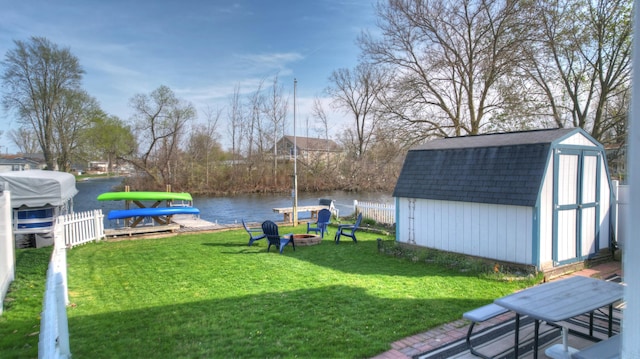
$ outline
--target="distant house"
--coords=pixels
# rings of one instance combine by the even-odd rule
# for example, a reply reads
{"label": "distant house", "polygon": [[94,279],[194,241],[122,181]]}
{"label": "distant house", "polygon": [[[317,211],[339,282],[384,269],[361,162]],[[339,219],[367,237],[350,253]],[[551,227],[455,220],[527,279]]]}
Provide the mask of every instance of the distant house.
{"label": "distant house", "polygon": [[[342,152],[342,150],[338,144],[331,140],[296,136],[284,136],[276,143],[277,153],[276,151],[278,157],[284,159],[293,159],[294,153],[294,142],[297,149],[297,160],[304,161],[309,163],[321,161],[334,161]],[[273,153],[273,146],[269,152]]]}
{"label": "distant house", "polygon": [[581,129],[575,128],[457,137],[435,140],[411,149],[408,153],[393,194],[396,199],[396,237],[398,241],[441,250],[531,266],[544,271],[597,256],[610,254],[611,236],[614,226],[611,214],[611,205],[614,201],[604,147]]}
{"label": "distant house", "polygon": [[20,156],[10,155],[12,156],[5,156],[2,158],[0,158],[0,172],[21,171],[36,169],[41,169],[45,166],[40,162],[34,159]]}
{"label": "distant house", "polygon": [[108,171],[108,164],[110,164],[106,161],[89,161],[87,168],[90,171],[98,173],[107,173]]}

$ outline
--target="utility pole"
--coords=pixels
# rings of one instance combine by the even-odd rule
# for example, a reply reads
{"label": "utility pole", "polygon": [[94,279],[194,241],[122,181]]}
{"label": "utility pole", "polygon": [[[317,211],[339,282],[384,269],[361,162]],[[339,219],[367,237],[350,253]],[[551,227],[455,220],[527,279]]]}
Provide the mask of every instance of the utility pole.
{"label": "utility pole", "polygon": [[297,83],[297,79],[294,78],[294,101],[293,112],[294,142],[294,163],[293,186],[293,225],[296,226],[298,225],[298,200],[297,177],[297,150],[296,127],[296,97]]}

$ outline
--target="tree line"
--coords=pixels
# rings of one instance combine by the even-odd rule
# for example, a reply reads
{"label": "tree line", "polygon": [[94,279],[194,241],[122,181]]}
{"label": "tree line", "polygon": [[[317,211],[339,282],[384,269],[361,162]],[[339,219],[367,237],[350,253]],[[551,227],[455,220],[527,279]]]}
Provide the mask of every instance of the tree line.
{"label": "tree line", "polygon": [[[332,101],[328,109],[318,97],[312,106],[317,138],[337,140],[344,152],[336,161],[299,162],[299,188],[303,190],[392,190],[405,154],[410,147],[433,138],[558,127],[581,127],[602,144],[622,147],[625,142],[630,97],[632,0],[544,0],[522,1],[500,0],[388,0],[377,3],[377,31],[362,33],[356,40],[362,51],[356,67],[336,69],[329,75],[325,95]],[[134,188],[161,189],[170,184],[174,189],[213,194],[265,191],[288,191],[292,185],[293,162],[278,155],[276,144],[285,134],[292,100],[278,76],[263,81],[247,95],[237,86],[224,107],[196,110],[193,104],[177,97],[169,87],[162,85],[148,94],[136,94],[128,101],[133,115],[126,121],[101,111],[98,101],[81,88],[84,71],[71,51],[39,36],[25,41],[17,40],[2,62],[3,106],[18,117],[20,127],[7,134],[23,153],[42,152],[48,168],[69,171],[76,161],[107,160],[113,165],[125,163],[134,168],[136,175],[129,179]],[[341,134],[331,139],[328,122],[338,111],[349,120]],[[221,136],[229,138],[230,148],[222,149]]]}

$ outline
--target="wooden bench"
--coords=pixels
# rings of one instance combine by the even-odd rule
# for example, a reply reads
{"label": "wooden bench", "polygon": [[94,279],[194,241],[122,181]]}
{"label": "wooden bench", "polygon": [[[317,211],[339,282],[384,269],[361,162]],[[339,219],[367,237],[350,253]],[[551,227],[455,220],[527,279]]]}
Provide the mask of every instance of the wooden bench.
{"label": "wooden bench", "polygon": [[481,353],[477,352],[473,347],[471,343],[471,337],[473,329],[476,323],[480,323],[495,317],[508,311],[508,309],[493,303],[480,307],[470,311],[463,314],[463,318],[472,322],[467,333],[466,341],[470,351],[472,355],[478,356],[485,359],[490,359],[490,357],[486,356]]}
{"label": "wooden bench", "polygon": [[607,339],[596,343],[584,349],[572,354],[571,359],[616,359],[621,357],[621,335],[615,335]]}

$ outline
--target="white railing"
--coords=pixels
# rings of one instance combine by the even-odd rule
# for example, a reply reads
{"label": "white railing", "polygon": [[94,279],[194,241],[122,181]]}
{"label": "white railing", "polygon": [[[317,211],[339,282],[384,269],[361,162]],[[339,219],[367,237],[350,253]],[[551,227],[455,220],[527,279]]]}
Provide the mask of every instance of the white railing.
{"label": "white railing", "polygon": [[104,224],[103,220],[104,216],[101,210],[92,210],[94,211],[78,212],[60,216],[57,218],[56,227],[62,227],[65,240],[65,245],[70,248],[90,242],[100,240],[105,237],[104,230]]}
{"label": "white railing", "polygon": [[11,218],[12,214],[10,195],[9,191],[0,192],[0,317],[3,312],[3,305],[5,297],[9,289],[10,284],[15,278],[15,241],[12,232]]}
{"label": "white railing", "polygon": [[62,226],[57,226],[54,233],[54,248],[47,272],[43,305],[41,316],[38,350],[38,358],[43,359],[71,358],[69,342],[68,320],[66,310],[66,306],[68,302],[66,263],[66,246],[64,241],[63,230]]}
{"label": "white railing", "polygon": [[75,246],[102,239],[104,235],[103,215],[101,210],[86,211],[59,216],[54,227],[54,248],[49,266],[48,266],[40,328],[38,348],[38,357],[48,359],[67,358],[71,357],[69,342],[68,322],[66,308],[69,302],[68,296],[66,250]]}
{"label": "white railing", "polygon": [[357,213],[362,213],[364,218],[369,218],[374,220],[378,223],[389,224],[394,224],[396,211],[395,210],[395,204],[389,204],[369,202],[360,201],[354,200],[354,211]]}

